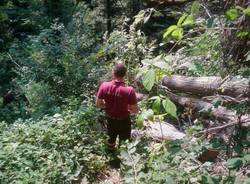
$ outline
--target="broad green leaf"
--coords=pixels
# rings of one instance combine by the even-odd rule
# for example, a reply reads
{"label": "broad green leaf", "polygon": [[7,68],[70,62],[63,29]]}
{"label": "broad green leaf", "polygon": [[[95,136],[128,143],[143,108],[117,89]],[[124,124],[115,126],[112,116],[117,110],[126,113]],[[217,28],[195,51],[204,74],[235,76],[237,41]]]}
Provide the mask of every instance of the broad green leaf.
{"label": "broad green leaf", "polygon": [[234,158],[227,160],[226,165],[228,169],[236,169],[242,166],[243,164],[243,159],[239,157],[235,157],[237,158]]}
{"label": "broad green leaf", "polygon": [[177,109],[175,105],[171,100],[167,99],[165,100],[163,100],[162,103],[165,110],[165,111],[173,117],[177,119],[178,118],[177,115]]}
{"label": "broad green leaf", "polygon": [[141,113],[137,118],[136,123],[136,124],[139,128],[143,128],[143,125],[144,119]]}
{"label": "broad green leaf", "polygon": [[152,105],[152,110],[156,113],[160,111],[161,104],[161,100],[159,96],[157,99],[156,98]]}
{"label": "broad green leaf", "polygon": [[250,16],[250,7],[249,7],[245,9],[244,8],[243,12],[245,15]]}
{"label": "broad green leaf", "polygon": [[186,25],[193,26],[194,22],[194,19],[192,15],[191,15],[187,16],[187,17],[183,23],[181,24],[184,26],[188,26]]}
{"label": "broad green leaf", "polygon": [[183,14],[185,15],[182,15],[179,19],[177,23],[177,26],[180,27],[187,16],[188,15]]}
{"label": "broad green leaf", "polygon": [[155,73],[154,69],[151,69],[147,71],[145,75],[143,80],[143,84],[146,90],[149,91],[151,90],[154,84],[155,80]]}
{"label": "broad green leaf", "polygon": [[238,10],[236,9],[229,9],[226,13],[226,17],[230,20],[232,21],[238,18],[239,14]]}
{"label": "broad green leaf", "polygon": [[154,96],[148,99],[149,100],[155,100],[159,98],[159,96]]}
{"label": "broad green leaf", "polygon": [[165,39],[166,38],[176,29],[177,29],[177,26],[175,25],[171,25],[173,26],[168,27],[166,32],[163,34],[163,38]]}
{"label": "broad green leaf", "polygon": [[171,35],[175,40],[179,40],[182,39],[183,35],[183,31],[184,33],[183,28],[178,28],[174,30]]}
{"label": "broad green leaf", "polygon": [[193,3],[191,7],[191,14],[195,14],[199,13],[200,9],[200,3],[197,1],[193,2]]}
{"label": "broad green leaf", "polygon": [[148,109],[147,111],[143,111],[141,115],[142,115],[143,120],[147,119],[153,121],[154,113],[152,109]]}

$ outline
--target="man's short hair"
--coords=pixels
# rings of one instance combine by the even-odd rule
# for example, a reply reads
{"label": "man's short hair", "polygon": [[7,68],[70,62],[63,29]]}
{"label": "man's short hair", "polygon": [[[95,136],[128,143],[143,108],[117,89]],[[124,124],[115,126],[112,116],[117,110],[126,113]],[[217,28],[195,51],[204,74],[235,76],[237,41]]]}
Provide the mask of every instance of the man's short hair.
{"label": "man's short hair", "polygon": [[126,75],[127,69],[125,66],[126,65],[120,64],[115,64],[113,68],[113,72],[116,77],[124,77]]}

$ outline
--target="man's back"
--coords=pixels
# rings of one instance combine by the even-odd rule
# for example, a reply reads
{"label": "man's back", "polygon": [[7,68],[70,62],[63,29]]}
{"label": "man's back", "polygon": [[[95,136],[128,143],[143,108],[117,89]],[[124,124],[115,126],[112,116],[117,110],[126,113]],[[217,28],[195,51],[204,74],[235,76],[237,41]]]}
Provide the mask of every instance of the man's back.
{"label": "man's back", "polygon": [[115,118],[124,118],[128,117],[130,113],[128,107],[129,105],[133,105],[137,103],[135,92],[133,88],[125,85],[125,83],[121,81],[117,81],[113,80],[111,81],[102,83],[100,87],[98,92],[97,97],[101,99],[104,99],[105,103],[105,109],[107,116]]}

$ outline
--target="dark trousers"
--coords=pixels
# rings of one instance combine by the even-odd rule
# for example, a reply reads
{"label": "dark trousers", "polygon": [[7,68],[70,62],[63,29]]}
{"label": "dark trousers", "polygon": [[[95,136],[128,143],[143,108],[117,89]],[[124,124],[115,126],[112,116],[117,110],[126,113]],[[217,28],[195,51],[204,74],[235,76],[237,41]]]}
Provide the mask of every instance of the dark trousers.
{"label": "dark trousers", "polygon": [[109,117],[107,117],[107,126],[108,134],[109,138],[108,143],[110,147],[114,147],[116,142],[117,136],[119,136],[119,142],[124,141],[130,139],[131,135],[131,122],[130,117],[128,117],[124,119],[113,119]]}

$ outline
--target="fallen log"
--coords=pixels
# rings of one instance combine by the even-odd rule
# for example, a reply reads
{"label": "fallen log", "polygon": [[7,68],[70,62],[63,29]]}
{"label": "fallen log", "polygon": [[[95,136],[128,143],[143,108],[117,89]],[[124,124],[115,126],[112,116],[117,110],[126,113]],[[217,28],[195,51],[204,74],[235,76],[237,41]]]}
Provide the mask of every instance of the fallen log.
{"label": "fallen log", "polygon": [[174,94],[173,93],[166,90],[165,90],[171,100],[177,104],[182,106],[186,108],[192,109],[192,110],[213,118],[219,120],[226,122],[231,123],[231,125],[235,125],[239,124],[240,126],[247,127],[250,125],[250,115],[247,114],[239,115],[235,112],[237,111],[229,110],[222,106],[215,107],[212,103],[205,102],[199,99],[195,98],[185,97]]}
{"label": "fallen log", "polygon": [[250,97],[250,79],[242,78],[235,78],[237,77],[223,79],[220,77],[193,77],[183,76],[173,75],[169,77],[166,76],[162,78],[162,85],[168,88],[172,91],[186,93],[190,93],[199,96],[207,96],[211,95],[220,94],[229,96],[234,97]]}
{"label": "fallen log", "polygon": [[151,138],[155,140],[171,140],[182,139],[184,136],[185,138],[185,133],[184,133],[180,131],[171,124],[166,122],[155,121],[155,122],[148,121],[144,121],[144,130],[132,130],[132,137],[136,138],[145,136]]}

